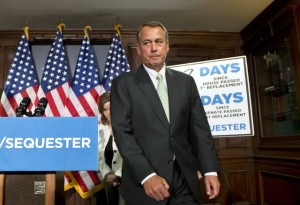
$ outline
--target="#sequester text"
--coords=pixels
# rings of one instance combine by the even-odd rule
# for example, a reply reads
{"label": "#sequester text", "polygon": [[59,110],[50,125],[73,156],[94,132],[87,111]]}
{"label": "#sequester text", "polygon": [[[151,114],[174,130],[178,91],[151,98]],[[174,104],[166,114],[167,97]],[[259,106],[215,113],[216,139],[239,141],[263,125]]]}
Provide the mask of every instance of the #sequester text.
{"label": "#sequester text", "polygon": [[29,137],[25,138],[21,138],[15,137],[17,138],[8,137],[4,136],[0,141],[0,150],[1,148],[12,149],[45,149],[43,148],[50,149],[59,149],[72,148],[70,149],[76,148],[80,149],[91,148],[90,143],[91,143],[91,139],[90,138],[68,137],[60,137],[54,138],[52,137],[34,138]]}

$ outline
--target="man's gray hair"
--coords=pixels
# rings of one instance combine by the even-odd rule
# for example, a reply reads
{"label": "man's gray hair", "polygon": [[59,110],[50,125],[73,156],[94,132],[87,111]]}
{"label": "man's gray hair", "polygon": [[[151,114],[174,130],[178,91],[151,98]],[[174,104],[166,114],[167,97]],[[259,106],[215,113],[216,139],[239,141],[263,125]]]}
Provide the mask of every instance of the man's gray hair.
{"label": "man's gray hair", "polygon": [[139,43],[140,37],[140,32],[143,27],[148,26],[153,28],[157,27],[161,27],[163,29],[165,36],[166,41],[168,42],[168,32],[164,25],[162,23],[155,21],[152,21],[148,22],[144,24],[140,27],[139,28],[137,31],[136,36],[137,43]]}

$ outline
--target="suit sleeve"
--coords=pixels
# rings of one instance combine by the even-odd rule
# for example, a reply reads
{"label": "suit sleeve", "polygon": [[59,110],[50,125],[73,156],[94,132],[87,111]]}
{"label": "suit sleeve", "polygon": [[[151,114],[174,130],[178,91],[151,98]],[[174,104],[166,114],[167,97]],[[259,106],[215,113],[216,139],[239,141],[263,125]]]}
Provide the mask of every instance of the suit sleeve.
{"label": "suit sleeve", "polygon": [[194,148],[196,151],[198,160],[200,164],[201,172],[204,174],[208,172],[219,172],[220,170],[218,157],[214,145],[214,143],[204,108],[202,103],[200,97],[195,81],[192,78],[192,87],[191,91],[192,97],[192,103],[191,122],[190,126],[191,134],[190,136],[193,142],[198,142],[193,144]]}
{"label": "suit sleeve", "polygon": [[155,172],[150,164],[146,158],[142,150],[138,144],[134,136],[134,131],[132,127],[132,119],[131,115],[132,109],[132,104],[130,96],[130,91],[128,90],[130,86],[126,83],[126,79],[122,78],[114,78],[111,89],[111,116],[113,132],[115,137],[116,144],[123,159],[123,169],[126,169],[130,176],[137,185],[139,185],[143,179],[151,173]]}

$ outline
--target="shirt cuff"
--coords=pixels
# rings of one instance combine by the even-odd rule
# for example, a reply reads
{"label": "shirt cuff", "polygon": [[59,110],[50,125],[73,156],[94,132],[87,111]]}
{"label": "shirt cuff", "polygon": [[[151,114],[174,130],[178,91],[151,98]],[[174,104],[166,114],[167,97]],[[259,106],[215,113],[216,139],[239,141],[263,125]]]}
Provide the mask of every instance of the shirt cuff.
{"label": "shirt cuff", "polygon": [[155,175],[157,174],[155,173],[151,173],[151,174],[147,176],[147,177],[143,179],[141,183],[142,185],[150,178]]}
{"label": "shirt cuff", "polygon": [[203,175],[205,176],[218,176],[217,173],[218,172],[208,172]]}

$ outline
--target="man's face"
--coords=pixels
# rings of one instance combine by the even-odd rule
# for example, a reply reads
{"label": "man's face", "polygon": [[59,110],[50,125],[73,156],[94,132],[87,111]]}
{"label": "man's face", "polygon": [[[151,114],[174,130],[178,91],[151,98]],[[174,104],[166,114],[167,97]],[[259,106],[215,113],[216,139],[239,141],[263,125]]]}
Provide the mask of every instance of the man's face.
{"label": "man's face", "polygon": [[137,50],[138,53],[141,57],[144,64],[148,67],[157,71],[161,70],[161,69],[164,65],[165,60],[168,52],[169,50],[169,44],[161,27],[152,27],[146,26],[141,29],[140,34],[140,39],[138,43]]}

